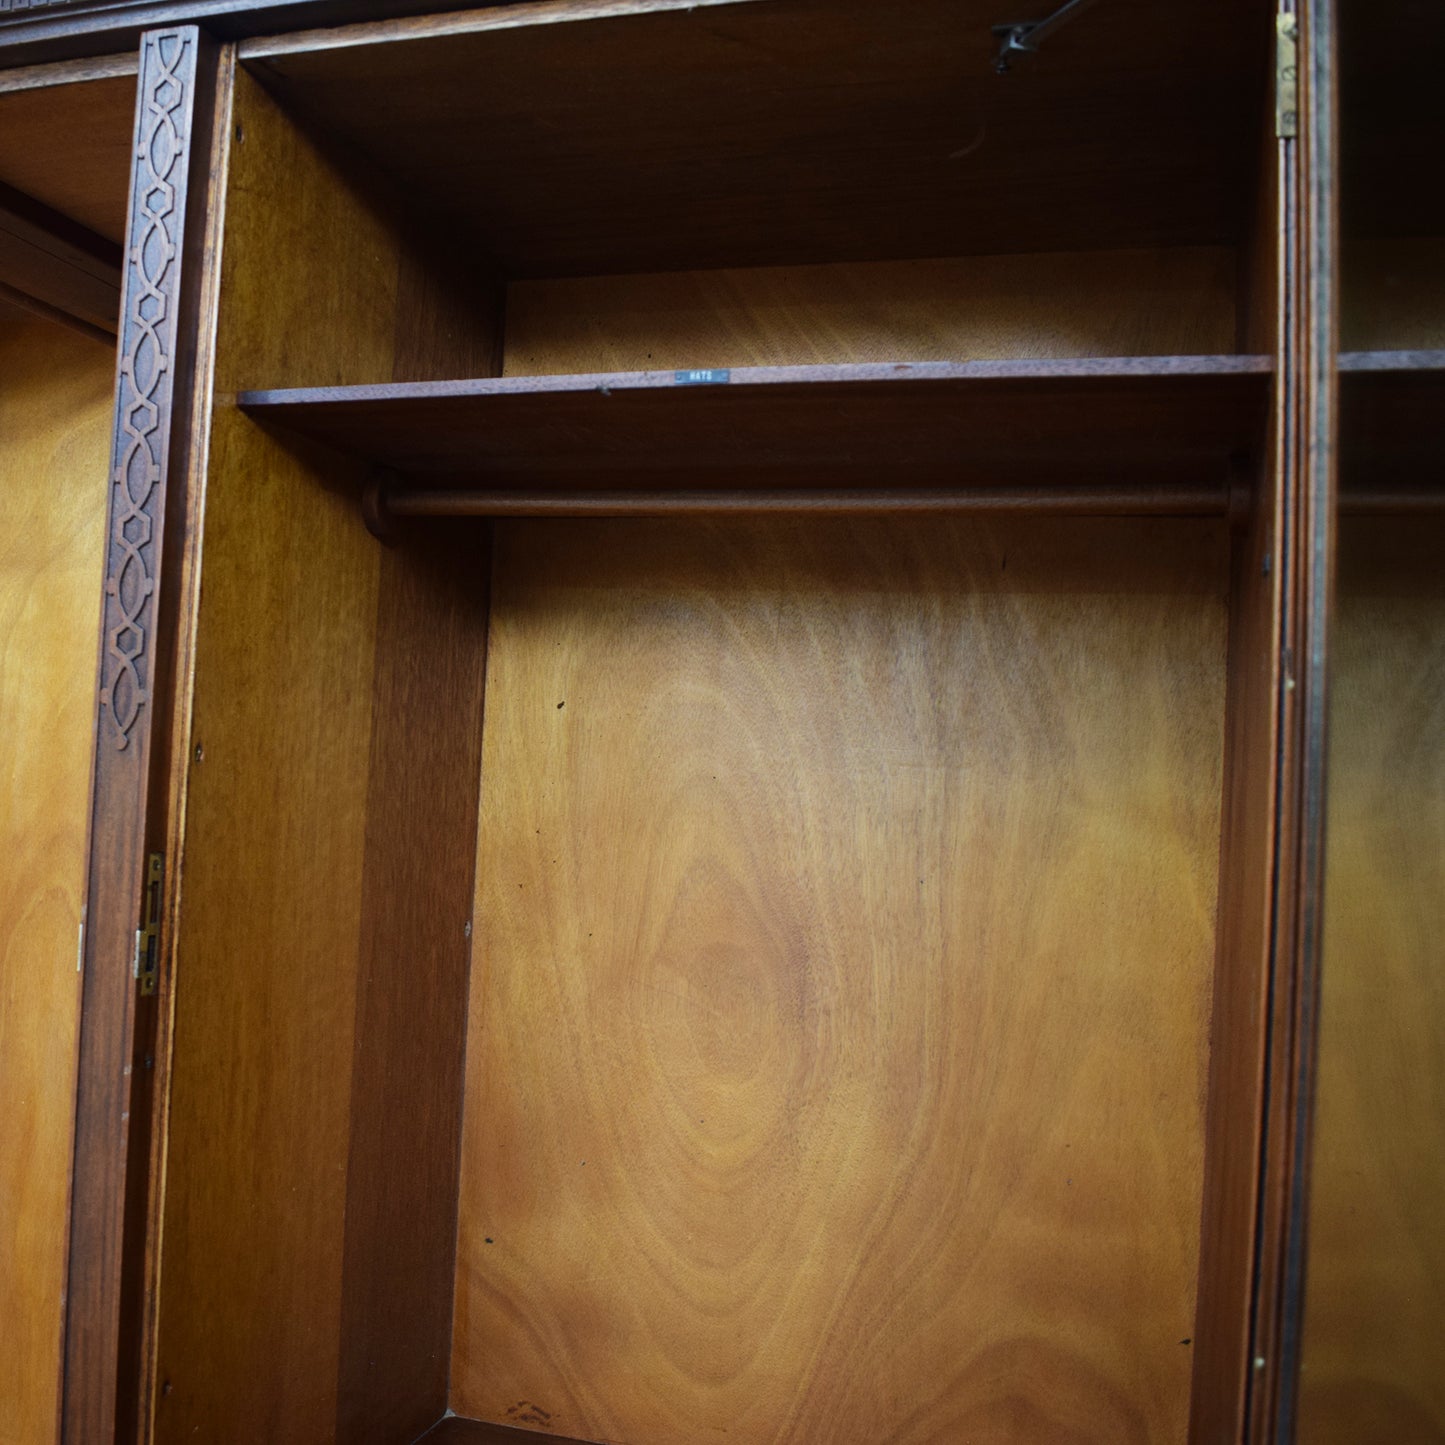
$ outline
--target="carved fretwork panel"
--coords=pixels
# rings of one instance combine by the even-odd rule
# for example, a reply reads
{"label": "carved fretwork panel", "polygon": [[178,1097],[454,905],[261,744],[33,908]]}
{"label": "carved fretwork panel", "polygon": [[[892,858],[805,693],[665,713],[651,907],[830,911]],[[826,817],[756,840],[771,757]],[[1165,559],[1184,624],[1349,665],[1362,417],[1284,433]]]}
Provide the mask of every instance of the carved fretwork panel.
{"label": "carved fretwork panel", "polygon": [[101,695],[105,739],[124,750],[142,709],[152,701],[154,603],[162,476],[167,454],[175,332],[177,239],[182,219],[177,206],[177,171],[183,169],[193,101],[197,36],[188,28],[149,35],[138,97],[138,124],[124,286],[111,506],[110,563],[107,573]]}

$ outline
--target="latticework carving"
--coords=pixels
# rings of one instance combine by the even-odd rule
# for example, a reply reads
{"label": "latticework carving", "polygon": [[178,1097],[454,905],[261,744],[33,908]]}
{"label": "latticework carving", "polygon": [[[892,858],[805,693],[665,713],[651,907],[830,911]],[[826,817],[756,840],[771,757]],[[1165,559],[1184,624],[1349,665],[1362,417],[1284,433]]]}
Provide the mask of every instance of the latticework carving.
{"label": "latticework carving", "polygon": [[122,316],[122,353],[119,365],[116,448],[112,482],[110,566],[107,575],[104,674],[101,701],[112,722],[116,747],[125,748],[140,711],[150,702],[153,659],[148,654],[154,620],[156,508],[166,451],[165,429],[171,389],[178,239],[177,168],[185,163],[188,87],[193,83],[194,57],[191,34],[182,30],[148,36],[148,55],[141,69],[140,118]]}

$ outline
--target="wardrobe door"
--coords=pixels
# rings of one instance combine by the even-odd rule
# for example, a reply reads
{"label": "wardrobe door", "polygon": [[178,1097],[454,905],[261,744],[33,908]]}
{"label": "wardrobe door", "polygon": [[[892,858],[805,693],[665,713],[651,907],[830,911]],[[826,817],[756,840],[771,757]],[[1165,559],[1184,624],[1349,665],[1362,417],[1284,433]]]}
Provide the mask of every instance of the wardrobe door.
{"label": "wardrobe door", "polygon": [[126,258],[121,297],[120,360],[110,461],[111,479],[91,843],[65,1374],[64,1441],[132,1440],[138,1428],[150,1202],[161,1160],[155,1114],[158,1039],[168,1002],[161,985],[175,889],[171,828],[184,778],[173,751],[177,712],[185,707],[184,635],[198,578],[188,549],[196,508],[191,501],[204,465],[193,435],[195,396],[210,365],[209,328],[214,282],[208,220],[219,116],[225,112],[230,53],[193,26],[150,30],[141,36]]}
{"label": "wardrobe door", "polygon": [[1427,0],[1337,0],[1339,216],[1338,494],[1333,513],[1336,582],[1329,628],[1329,700],[1318,1015],[1296,1438],[1305,1445],[1445,1442],[1445,966],[1445,434],[1445,201],[1430,180],[1445,140],[1445,99],[1433,70],[1445,48],[1445,12]]}
{"label": "wardrobe door", "polygon": [[81,980],[76,964],[86,878],[87,824],[115,355],[115,329],[135,65],[124,57],[83,79],[65,67],[0,73],[0,1338],[0,1441],[49,1445],[57,1439]]}

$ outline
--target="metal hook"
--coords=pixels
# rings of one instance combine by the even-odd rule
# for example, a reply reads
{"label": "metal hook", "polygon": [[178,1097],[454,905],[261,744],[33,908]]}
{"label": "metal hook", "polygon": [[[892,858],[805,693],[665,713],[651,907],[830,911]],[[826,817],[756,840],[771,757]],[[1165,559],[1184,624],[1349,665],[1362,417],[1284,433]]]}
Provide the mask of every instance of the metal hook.
{"label": "metal hook", "polygon": [[994,68],[997,74],[1008,74],[1015,59],[1034,54],[1047,36],[1093,4],[1096,0],[1068,0],[1060,8],[1043,20],[1037,21],[995,25],[991,32],[1000,39],[994,62]]}

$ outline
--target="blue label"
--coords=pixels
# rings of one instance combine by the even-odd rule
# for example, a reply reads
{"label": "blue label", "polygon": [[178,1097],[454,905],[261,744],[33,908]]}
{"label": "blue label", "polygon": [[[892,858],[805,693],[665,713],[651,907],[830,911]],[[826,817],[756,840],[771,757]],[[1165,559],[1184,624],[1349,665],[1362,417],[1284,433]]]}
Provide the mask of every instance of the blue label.
{"label": "blue label", "polygon": [[730,382],[730,369],[703,369],[701,370],[678,370],[675,374],[676,385],[701,385],[724,384]]}

